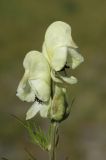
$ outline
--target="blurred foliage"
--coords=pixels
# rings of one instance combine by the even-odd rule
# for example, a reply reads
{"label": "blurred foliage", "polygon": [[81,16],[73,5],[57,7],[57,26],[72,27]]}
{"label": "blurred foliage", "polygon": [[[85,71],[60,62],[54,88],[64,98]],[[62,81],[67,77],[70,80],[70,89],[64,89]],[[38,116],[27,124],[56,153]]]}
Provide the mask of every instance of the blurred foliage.
{"label": "blurred foliage", "polygon": [[[70,93],[70,98],[76,97],[76,99],[69,118],[64,122],[60,129],[60,144],[58,148],[58,159],[65,159],[68,155],[73,160],[104,160],[106,156],[106,102],[106,52],[106,4],[106,0],[52,0],[54,1],[46,0],[9,0],[0,0],[0,83],[0,95],[1,99],[0,104],[0,157],[6,157],[10,160],[17,160],[21,159],[26,160],[28,159],[27,155],[24,150],[24,147],[30,148],[31,152],[40,159],[47,159],[46,153],[43,154],[37,147],[30,143],[30,142],[24,128],[9,115],[14,114],[25,119],[25,114],[30,104],[22,102],[15,96],[16,89],[23,73],[22,62],[26,53],[31,50],[41,50],[45,31],[49,24],[57,20],[61,20],[69,23],[72,27],[72,34],[76,43],[79,47],[82,54],[85,58],[85,62],[77,69],[73,73],[79,80],[79,84],[72,86]],[[35,117],[35,122],[47,129],[47,123],[43,120],[39,120],[39,117]]]}

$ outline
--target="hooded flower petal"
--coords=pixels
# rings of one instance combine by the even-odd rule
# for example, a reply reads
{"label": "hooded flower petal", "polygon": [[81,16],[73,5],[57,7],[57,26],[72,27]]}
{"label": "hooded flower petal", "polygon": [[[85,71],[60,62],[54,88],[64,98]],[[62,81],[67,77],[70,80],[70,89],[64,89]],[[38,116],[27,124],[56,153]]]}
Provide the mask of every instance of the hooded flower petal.
{"label": "hooded flower petal", "polygon": [[51,47],[56,48],[54,47],[59,47],[64,46],[62,47],[68,46],[74,48],[78,48],[76,44],[74,42],[71,36],[71,27],[66,23],[59,21],[57,21],[53,23],[47,28],[45,35],[45,44],[47,48],[51,50]]}
{"label": "hooded flower petal", "polygon": [[45,57],[39,52],[35,51],[31,51],[26,55],[24,60],[23,65],[25,69],[25,73],[18,87],[17,91],[17,95],[21,100],[30,102],[35,100],[35,96],[36,97],[42,101],[48,101],[50,97],[50,68],[48,63]]}

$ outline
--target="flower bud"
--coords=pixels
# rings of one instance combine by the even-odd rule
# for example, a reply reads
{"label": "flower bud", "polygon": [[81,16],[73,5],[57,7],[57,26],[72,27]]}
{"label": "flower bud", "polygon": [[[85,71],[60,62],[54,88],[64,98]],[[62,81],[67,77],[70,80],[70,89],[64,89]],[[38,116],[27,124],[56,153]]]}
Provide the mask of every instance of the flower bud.
{"label": "flower bud", "polygon": [[64,88],[62,88],[56,85],[55,86],[55,91],[52,103],[51,110],[51,119],[55,121],[61,121],[64,117],[64,116],[67,106],[66,97],[65,99],[66,89]]}

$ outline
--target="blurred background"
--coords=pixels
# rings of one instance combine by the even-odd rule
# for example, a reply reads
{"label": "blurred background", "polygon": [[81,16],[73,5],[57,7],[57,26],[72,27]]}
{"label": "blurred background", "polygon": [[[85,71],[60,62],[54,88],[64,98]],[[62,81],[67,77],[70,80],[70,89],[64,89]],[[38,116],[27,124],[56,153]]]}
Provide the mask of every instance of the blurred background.
{"label": "blurred background", "polygon": [[[85,62],[72,73],[78,78],[79,82],[77,85],[72,85],[70,98],[76,97],[71,113],[69,118],[61,124],[60,131],[60,142],[58,148],[58,159],[64,160],[67,156],[72,160],[106,160],[106,51],[106,0],[51,0],[0,0],[0,158],[5,157],[11,160],[28,160],[28,156],[24,149],[27,148],[33,155],[39,159],[48,159],[47,153],[43,152],[35,145],[30,142],[29,137],[26,131],[10,114],[14,114],[24,120],[25,118],[25,113],[31,104],[28,104],[19,100],[15,95],[18,84],[24,72],[22,65],[23,59],[26,53],[31,50],[37,50],[41,51],[43,41],[46,28],[53,22],[59,20],[69,23],[72,28],[72,35],[74,40],[79,47],[81,54],[85,57]],[[35,119],[36,124],[42,126],[45,130],[47,127],[47,121],[41,120],[38,115]]]}

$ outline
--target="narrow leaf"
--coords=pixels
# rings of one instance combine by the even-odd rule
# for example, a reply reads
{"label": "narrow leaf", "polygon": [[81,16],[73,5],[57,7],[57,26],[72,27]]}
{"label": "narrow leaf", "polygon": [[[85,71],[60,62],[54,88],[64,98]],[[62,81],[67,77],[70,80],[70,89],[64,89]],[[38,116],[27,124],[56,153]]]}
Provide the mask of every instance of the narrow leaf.
{"label": "narrow leaf", "polygon": [[19,118],[15,115],[11,114],[11,116],[20,122],[20,124],[26,128],[27,128],[27,125]]}

